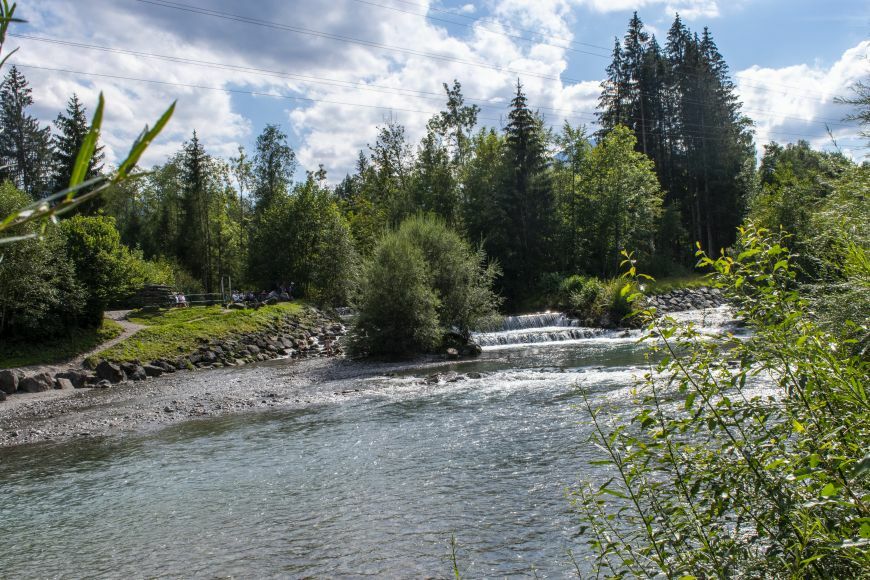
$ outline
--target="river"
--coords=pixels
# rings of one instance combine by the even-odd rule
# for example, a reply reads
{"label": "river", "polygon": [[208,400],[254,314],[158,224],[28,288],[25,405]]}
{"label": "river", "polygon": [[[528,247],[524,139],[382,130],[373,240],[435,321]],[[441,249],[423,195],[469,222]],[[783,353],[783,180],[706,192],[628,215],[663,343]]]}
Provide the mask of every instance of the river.
{"label": "river", "polygon": [[[638,334],[578,328],[570,319],[538,317],[506,319],[503,330],[478,337],[486,347],[479,359],[360,377],[340,384],[346,389],[360,388],[361,396],[296,410],[264,411],[182,423],[155,432],[83,441],[0,449],[0,577],[304,577],[366,576],[389,577],[452,576],[450,538],[455,536],[458,566],[464,577],[567,576],[575,571],[568,553],[570,549],[584,570],[585,545],[567,491],[583,481],[603,476],[587,463],[599,455],[589,441],[590,427],[577,390],[580,384],[589,392],[595,405],[603,404],[626,416],[632,412],[630,390],[643,365],[644,347],[636,342]],[[727,320],[727,312],[719,308],[707,322],[715,330]],[[700,321],[705,315],[692,311],[683,317]]]}

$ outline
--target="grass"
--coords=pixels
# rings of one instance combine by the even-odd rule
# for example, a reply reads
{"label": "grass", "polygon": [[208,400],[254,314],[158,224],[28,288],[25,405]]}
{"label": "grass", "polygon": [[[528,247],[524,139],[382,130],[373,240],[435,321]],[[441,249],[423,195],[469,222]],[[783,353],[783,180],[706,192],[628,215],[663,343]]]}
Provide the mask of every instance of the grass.
{"label": "grass", "polygon": [[69,336],[36,343],[13,342],[0,344],[0,368],[7,368],[43,364],[56,364],[72,359],[97,347],[101,344],[118,336],[123,332],[122,326],[113,320],[105,319],[99,328],[79,329],[74,329]]}
{"label": "grass", "polygon": [[663,294],[680,289],[688,289],[704,287],[710,285],[709,279],[706,275],[698,274],[691,274],[683,276],[663,278],[652,281],[648,280],[643,280],[644,292],[648,295],[654,295]]}
{"label": "grass", "polygon": [[196,306],[180,309],[145,309],[132,312],[128,317],[129,321],[147,326],[133,336],[108,349],[88,358],[85,364],[96,365],[102,358],[119,362],[137,360],[144,362],[160,359],[173,359],[196,350],[201,344],[214,340],[218,340],[240,333],[257,331],[288,315],[302,315],[303,307],[300,303],[294,302],[262,307],[256,310],[225,310],[218,306]]}

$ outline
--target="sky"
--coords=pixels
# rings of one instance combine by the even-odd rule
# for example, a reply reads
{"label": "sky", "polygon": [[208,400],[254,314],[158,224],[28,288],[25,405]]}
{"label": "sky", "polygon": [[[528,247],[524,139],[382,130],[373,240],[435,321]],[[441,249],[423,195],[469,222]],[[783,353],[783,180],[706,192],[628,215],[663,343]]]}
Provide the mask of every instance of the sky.
{"label": "sky", "polygon": [[531,104],[555,128],[567,121],[595,130],[595,108],[615,38],[622,38],[634,10],[662,44],[676,12],[694,32],[709,28],[728,65],[746,115],[754,120],[757,149],[771,141],[786,143],[806,138],[815,148],[838,148],[858,160],[866,154],[856,126],[841,120],[850,111],[833,99],[849,94],[849,85],[870,76],[870,3],[866,0],[482,0],[248,0],[24,0],[15,14],[28,22],[13,26],[3,52],[21,47],[8,63],[18,65],[33,88],[34,114],[45,123],[52,122],[74,92],[92,112],[101,91],[107,100],[102,135],[108,163],[120,161],[144,125],[155,121],[170,103],[178,101],[171,123],[149,149],[141,164],[146,167],[163,162],[196,132],[210,154],[225,158],[237,155],[241,145],[251,154],[258,135],[269,122],[281,126],[300,161],[299,179],[322,163],[332,183],[352,171],[359,153],[376,140],[377,128],[392,120],[404,124],[409,142],[419,142],[429,118],[445,105],[444,83],[460,82],[466,101],[480,106],[479,124],[502,128],[519,78]]}

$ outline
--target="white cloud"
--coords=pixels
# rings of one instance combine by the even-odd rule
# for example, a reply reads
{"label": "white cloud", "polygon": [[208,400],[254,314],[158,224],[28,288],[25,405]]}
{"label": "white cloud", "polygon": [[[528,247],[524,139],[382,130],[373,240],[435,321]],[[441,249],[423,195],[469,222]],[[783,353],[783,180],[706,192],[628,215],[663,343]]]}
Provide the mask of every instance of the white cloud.
{"label": "white cloud", "polygon": [[858,130],[855,125],[841,120],[849,111],[843,106],[834,101],[837,96],[846,96],[848,86],[867,76],[870,41],[864,41],[845,51],[838,61],[829,67],[800,64],[776,69],[754,66],[735,74],[735,79],[745,113],[756,121],[756,142],[760,147],[770,141],[791,142],[804,138],[817,148],[830,147],[831,143],[825,124],[847,153],[855,154],[860,143],[856,136]]}
{"label": "white cloud", "polygon": [[573,0],[578,5],[585,6],[599,13],[616,12],[635,10],[640,10],[649,6],[663,6],[665,15],[671,16],[678,12],[683,20],[691,21],[699,19],[709,19],[716,18],[720,15],[719,0]]}

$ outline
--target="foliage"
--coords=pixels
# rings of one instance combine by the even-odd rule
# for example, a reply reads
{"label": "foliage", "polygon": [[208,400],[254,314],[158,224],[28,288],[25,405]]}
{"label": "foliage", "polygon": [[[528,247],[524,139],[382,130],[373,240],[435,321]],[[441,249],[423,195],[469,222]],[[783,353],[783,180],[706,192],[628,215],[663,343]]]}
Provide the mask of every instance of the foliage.
{"label": "foliage", "polygon": [[287,192],[287,185],[295,172],[297,164],[295,153],[287,143],[287,137],[276,124],[268,124],[257,139],[256,152],[252,168],[255,183],[254,196],[257,202],[257,209],[268,207],[279,195]]}
{"label": "foliage", "polygon": [[[66,112],[59,114],[55,122],[58,133],[53,137],[54,159],[52,181],[52,191],[59,191],[69,186],[76,168],[76,163],[79,152],[84,144],[90,129],[88,125],[85,108],[74,93],[68,102]],[[98,145],[94,149],[87,164],[83,179],[87,181],[99,177],[104,172],[102,163],[104,158],[103,147]],[[95,200],[86,205],[90,214],[99,207]]]}
{"label": "foliage", "polygon": [[796,280],[793,257],[776,233],[751,225],[742,230],[737,255],[711,259],[699,250],[700,264],[714,269],[716,282],[734,302],[752,334],[737,341],[730,333],[715,337],[704,336],[693,326],[683,327],[648,310],[638,314],[647,320],[651,347],[651,368],[637,390],[642,405],[629,424],[611,425],[603,409],[589,409],[597,432],[596,441],[605,454],[609,479],[601,485],[584,487],[574,498],[596,556],[594,566],[599,574],[611,577],[671,577],[848,578],[865,576],[870,564],[870,521],[867,442],[870,438],[870,400],[865,389],[870,382],[867,360],[852,354],[847,344],[818,326]]}
{"label": "foliage", "polygon": [[129,295],[137,289],[141,280],[137,280],[137,274],[145,275],[145,268],[139,267],[137,258],[121,242],[114,218],[103,216],[94,216],[88,217],[77,215],[61,223],[61,231],[65,239],[66,252],[73,264],[76,278],[86,291],[86,299],[80,322],[85,326],[99,327],[103,317],[103,313],[109,304]]}
{"label": "foliage", "polygon": [[[17,243],[3,247],[0,263],[0,335],[4,340],[14,337],[36,340],[42,340],[63,336],[68,328],[74,326],[84,306],[86,292],[77,279],[73,264],[67,256],[64,237],[55,229],[47,230],[42,238],[30,237],[38,225],[24,222],[11,229],[12,235],[23,238]],[[0,186],[0,215],[14,215],[30,202],[29,196],[15,188],[9,181]]]}
{"label": "foliage", "polygon": [[585,218],[579,226],[578,236],[586,250],[581,261],[589,271],[606,276],[616,274],[620,251],[626,248],[636,248],[645,259],[654,252],[654,241],[663,193],[659,187],[651,160],[635,150],[636,139],[627,127],[617,126],[585,156],[580,168],[581,180],[578,193]]}
{"label": "foliage", "polygon": [[352,280],[356,254],[350,240],[350,229],[338,209],[333,195],[310,176],[307,181],[296,186],[292,195],[279,196],[259,214],[257,226],[252,233],[249,258],[250,278],[262,287],[272,287],[292,282],[306,295],[323,304],[338,305],[345,303]]}
{"label": "foliage", "polygon": [[662,49],[654,36],[647,33],[636,12],[630,21],[623,43],[616,42],[599,103],[599,118],[602,137],[619,125],[626,125],[637,137],[637,150],[653,159],[658,178],[666,194],[665,205],[679,210],[682,228],[688,237],[683,239],[675,228],[661,249],[676,259],[684,260],[689,241],[700,241],[706,250],[714,254],[733,243],[735,227],[741,222],[745,197],[750,189],[754,157],[749,120],[741,114],[734,85],[728,77],[728,68],[708,28],[700,35],[692,33],[677,15]]}
{"label": "foliage", "polygon": [[370,258],[364,265],[355,301],[358,312],[353,328],[352,345],[355,352],[361,354],[400,356],[435,350],[445,333],[451,330],[465,335],[495,313],[499,301],[490,288],[499,271],[494,264],[486,265],[483,250],[473,250],[455,231],[451,230],[438,218],[421,215],[407,220],[395,231],[387,235],[381,240]]}
{"label": "foliage", "polygon": [[7,74],[0,86],[0,168],[0,179],[12,181],[14,185],[30,195],[34,199],[43,197],[49,185],[51,174],[52,154],[50,128],[41,126],[38,120],[26,111],[33,104],[32,91],[24,77],[14,65]]}
{"label": "foliage", "polygon": [[44,365],[61,363],[73,359],[78,356],[84,354],[117,337],[123,332],[123,327],[113,320],[105,318],[99,327],[85,328],[71,328],[66,335],[60,335],[55,338],[35,342],[31,340],[23,341],[5,340],[0,343],[0,368],[12,368],[30,365]]}
{"label": "foliage", "polygon": [[88,358],[86,363],[94,367],[101,359],[116,361],[150,361],[160,359],[173,360],[181,354],[191,353],[205,342],[222,339],[238,333],[259,331],[288,316],[293,317],[303,325],[307,324],[308,312],[300,303],[281,303],[271,306],[264,306],[256,310],[224,310],[219,306],[194,306],[182,309],[139,310],[130,314],[129,321],[147,326],[133,336],[110,348]]}

